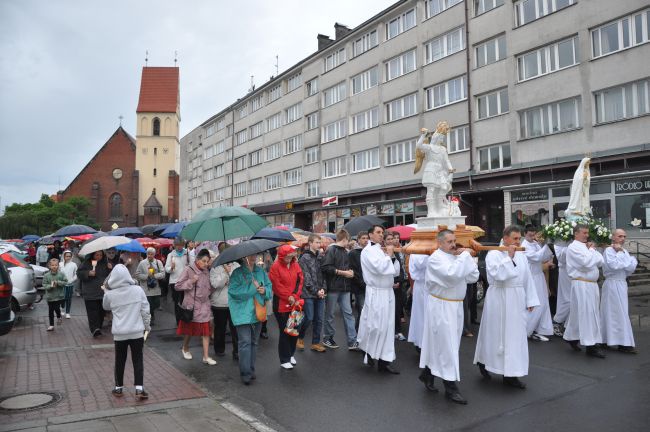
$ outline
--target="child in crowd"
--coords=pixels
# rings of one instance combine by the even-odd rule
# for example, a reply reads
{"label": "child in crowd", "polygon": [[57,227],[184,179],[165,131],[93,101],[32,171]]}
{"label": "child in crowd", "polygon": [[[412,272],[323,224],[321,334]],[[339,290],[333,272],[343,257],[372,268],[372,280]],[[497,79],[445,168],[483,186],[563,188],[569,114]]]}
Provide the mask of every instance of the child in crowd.
{"label": "child in crowd", "polygon": [[49,326],[46,331],[54,331],[54,313],[56,313],[58,320],[58,325],[62,324],[61,315],[61,302],[64,298],[64,289],[68,282],[65,275],[59,271],[59,260],[55,258],[51,258],[48,263],[49,272],[44,275],[43,282],[43,287],[45,291],[45,300],[47,301],[48,307]]}
{"label": "child in crowd", "polygon": [[77,280],[77,264],[72,261],[72,252],[69,250],[64,250],[63,257],[64,261],[61,265],[61,271],[65,276],[67,280],[67,283],[64,288],[64,295],[63,304],[65,311],[66,319],[70,319],[70,315],[73,291],[74,290],[74,286]]}

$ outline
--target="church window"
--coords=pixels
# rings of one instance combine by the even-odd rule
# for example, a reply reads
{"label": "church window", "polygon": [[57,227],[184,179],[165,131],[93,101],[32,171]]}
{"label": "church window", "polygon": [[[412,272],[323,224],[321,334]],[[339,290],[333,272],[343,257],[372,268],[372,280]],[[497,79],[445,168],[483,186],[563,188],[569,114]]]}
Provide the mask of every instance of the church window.
{"label": "church window", "polygon": [[155,167],[153,170],[153,176],[155,177],[157,174],[157,170]]}
{"label": "church window", "polygon": [[122,219],[122,198],[119,193],[115,193],[110,196],[109,202],[110,210],[110,219]]}
{"label": "church window", "polygon": [[153,154],[156,155],[157,155],[157,149],[155,146],[154,149],[152,150],[154,150]]}
{"label": "church window", "polygon": [[153,119],[153,135],[156,136],[160,136],[160,119],[156,117],[156,118]]}

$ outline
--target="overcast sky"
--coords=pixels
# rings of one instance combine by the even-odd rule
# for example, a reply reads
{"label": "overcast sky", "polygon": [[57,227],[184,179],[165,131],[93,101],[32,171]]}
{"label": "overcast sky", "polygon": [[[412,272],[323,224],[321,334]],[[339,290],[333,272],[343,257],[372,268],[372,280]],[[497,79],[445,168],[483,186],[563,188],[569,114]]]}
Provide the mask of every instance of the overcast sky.
{"label": "overcast sky", "polygon": [[316,34],[321,33],[334,37],[334,23],[339,22],[353,28],[390,5],[397,0],[313,0],[184,1],[114,0],[104,2],[81,0],[0,0],[0,208],[15,202],[34,202],[44,193],[52,194],[68,185],[119,125],[118,116],[124,115],[123,125],[128,132],[135,136],[136,109],[142,66],[148,49],[150,66],[173,66],[174,50],[178,51],[181,100],[181,137],[205,120],[246,93],[252,74],[258,87],[275,74],[275,54],[279,55],[280,72],[314,52],[317,47]]}

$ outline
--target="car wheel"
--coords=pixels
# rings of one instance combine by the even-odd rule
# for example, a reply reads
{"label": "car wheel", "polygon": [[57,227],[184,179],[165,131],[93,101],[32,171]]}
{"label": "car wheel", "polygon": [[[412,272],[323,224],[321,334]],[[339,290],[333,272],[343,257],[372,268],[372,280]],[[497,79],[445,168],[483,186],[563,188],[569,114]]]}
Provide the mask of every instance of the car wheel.
{"label": "car wheel", "polygon": [[477,303],[479,303],[484,299],[485,289],[485,284],[483,280],[479,279],[476,284],[476,293]]}
{"label": "car wheel", "polygon": [[15,313],[21,312],[20,311],[20,306],[18,302],[15,298],[12,297],[11,302],[11,310]]}

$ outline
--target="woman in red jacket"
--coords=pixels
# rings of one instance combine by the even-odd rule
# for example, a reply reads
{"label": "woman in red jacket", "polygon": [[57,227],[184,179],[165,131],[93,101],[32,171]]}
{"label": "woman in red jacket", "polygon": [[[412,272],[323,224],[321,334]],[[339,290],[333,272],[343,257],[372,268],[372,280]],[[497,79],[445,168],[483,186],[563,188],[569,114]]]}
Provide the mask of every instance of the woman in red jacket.
{"label": "woman in red jacket", "polygon": [[280,332],[278,346],[278,351],[282,368],[287,369],[292,369],[296,363],[294,355],[296,349],[297,337],[287,335],[284,331],[290,313],[296,303],[303,305],[304,301],[301,296],[303,281],[303,275],[300,266],[297,261],[297,252],[291,245],[283,245],[278,248],[278,255],[276,260],[271,267],[269,277],[272,283],[273,293],[273,311],[279,327]]}

